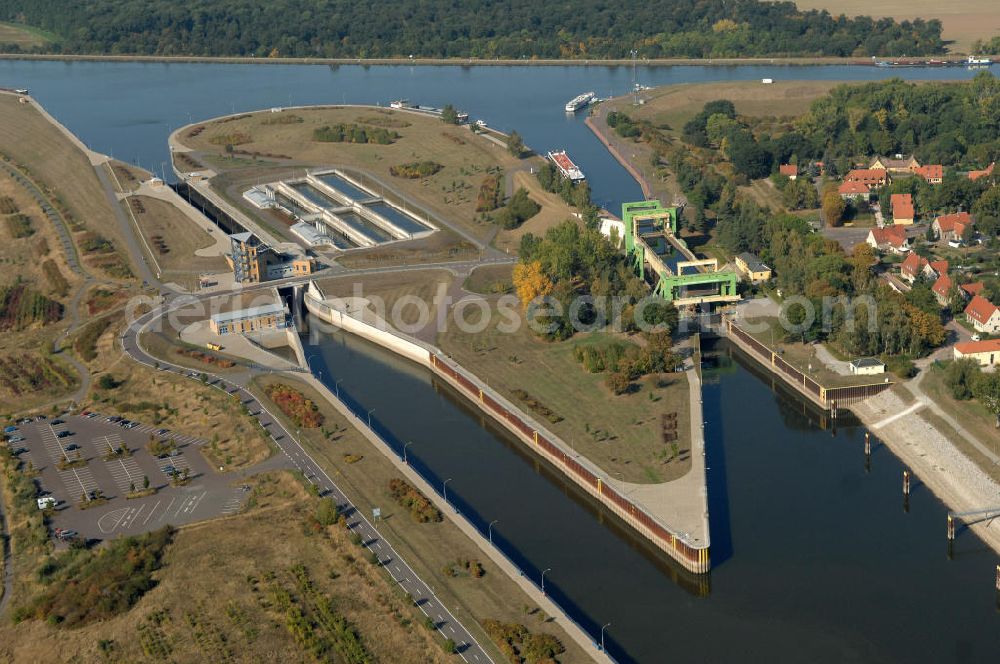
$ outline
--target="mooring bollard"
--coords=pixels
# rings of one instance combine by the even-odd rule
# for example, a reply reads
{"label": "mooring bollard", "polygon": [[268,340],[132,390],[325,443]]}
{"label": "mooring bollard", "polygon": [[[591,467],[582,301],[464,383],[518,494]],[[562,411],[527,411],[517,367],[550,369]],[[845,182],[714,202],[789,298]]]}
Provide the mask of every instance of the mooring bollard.
{"label": "mooring bollard", "polygon": [[871,441],[870,432],[865,432],[865,444],[864,449],[865,455],[870,457],[871,453]]}
{"label": "mooring bollard", "polygon": [[910,493],[910,470],[903,470],[903,490],[904,496],[908,497]]}
{"label": "mooring bollard", "polygon": [[955,527],[954,520],[953,516],[949,514],[947,518],[947,537],[949,541],[953,541],[955,538]]}
{"label": "mooring bollard", "polygon": [[996,567],[996,588],[999,592],[1000,590],[1000,565],[999,563]]}

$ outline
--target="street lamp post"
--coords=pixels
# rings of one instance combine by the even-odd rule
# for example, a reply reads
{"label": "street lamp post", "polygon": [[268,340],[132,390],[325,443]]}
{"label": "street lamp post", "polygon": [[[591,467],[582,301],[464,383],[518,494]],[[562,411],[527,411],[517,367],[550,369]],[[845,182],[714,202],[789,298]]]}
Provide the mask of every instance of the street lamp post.
{"label": "street lamp post", "polygon": [[497,523],[498,523],[498,520],[494,520],[488,524],[488,535],[489,541],[491,545],[493,544],[492,533],[493,526]]}
{"label": "street lamp post", "polygon": [[541,577],[541,590],[544,597],[546,595],[545,590],[545,574],[552,570],[550,569],[552,568],[547,568],[542,572]]}
{"label": "street lamp post", "polygon": [[602,626],[601,630],[600,641],[600,649],[602,652],[606,652],[605,644],[605,640],[604,638],[606,629],[611,626],[610,622]]}
{"label": "street lamp post", "polygon": [[370,429],[372,428],[371,423],[371,418],[373,411],[374,413],[375,408],[371,408],[373,409],[368,410],[367,415],[368,428]]}
{"label": "street lamp post", "polygon": [[407,447],[413,444],[413,442],[412,441],[408,441],[404,446],[403,451],[403,457],[404,463],[408,465]]}
{"label": "street lamp post", "polygon": [[338,400],[340,399],[339,386],[339,384],[344,380],[342,379],[338,379],[335,383],[335,389]]}
{"label": "street lamp post", "polygon": [[444,481],[443,486],[443,496],[444,500],[447,504],[448,501],[447,494],[447,483],[451,481],[452,479],[453,478],[449,478]]}
{"label": "street lamp post", "polygon": [[313,370],[311,366],[311,362],[313,358],[317,357],[317,354],[313,353],[314,354],[310,354],[307,358],[307,366],[312,374]]}

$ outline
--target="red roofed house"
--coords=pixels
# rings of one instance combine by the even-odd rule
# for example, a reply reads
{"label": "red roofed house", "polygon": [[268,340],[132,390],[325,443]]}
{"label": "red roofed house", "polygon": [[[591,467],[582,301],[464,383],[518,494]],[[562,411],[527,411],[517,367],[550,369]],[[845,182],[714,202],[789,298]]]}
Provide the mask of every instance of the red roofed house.
{"label": "red roofed house", "polygon": [[861,182],[871,187],[880,187],[886,184],[888,180],[888,175],[886,169],[882,168],[876,168],[874,169],[852,169],[845,177],[845,181],[856,181]]}
{"label": "red roofed house", "polygon": [[995,167],[995,162],[989,165],[986,169],[982,170],[974,170],[968,172],[968,176],[970,180],[976,180],[983,177],[987,177],[992,175]]}
{"label": "red roofed house", "polygon": [[948,261],[944,260],[940,260],[938,261],[931,261],[924,265],[922,272],[928,279],[937,280],[939,277],[948,273],[949,265]]}
{"label": "red roofed house", "polygon": [[953,351],[955,359],[967,358],[974,359],[982,366],[988,366],[1000,364],[1000,339],[985,340],[959,343],[955,344]]}
{"label": "red roofed house", "polygon": [[851,180],[843,183],[838,187],[838,192],[843,199],[858,199],[869,200],[871,195],[870,187],[865,183],[855,180]]}
{"label": "red roofed house", "polygon": [[984,288],[984,283],[981,281],[966,284],[962,284],[960,287],[969,297],[973,297],[981,294],[981,293]]}
{"label": "red roofed house", "polygon": [[893,220],[894,224],[910,225],[914,224],[915,212],[911,194],[892,194],[890,200]]}
{"label": "red roofed house", "polygon": [[779,173],[787,177],[791,180],[796,180],[798,172],[797,165],[791,164],[783,164],[779,166]]}
{"label": "red roofed house", "polygon": [[906,235],[905,229],[901,226],[895,226],[892,225],[881,228],[871,228],[865,243],[869,245],[874,249],[884,252],[886,251],[897,254],[903,254],[908,252],[910,248],[910,240]]}
{"label": "red roofed house", "polygon": [[938,302],[941,306],[947,306],[949,294],[953,285],[952,279],[946,274],[941,274],[932,286],[932,290]]}
{"label": "red roofed house", "polygon": [[968,320],[978,332],[993,334],[1000,332],[1000,309],[980,295],[975,295],[966,308],[964,312]]}
{"label": "red roofed house", "polygon": [[973,221],[968,212],[953,213],[955,214],[942,215],[936,218],[932,225],[932,229],[939,240],[961,240],[967,228],[973,226]]}
{"label": "red roofed house", "polygon": [[927,265],[929,261],[915,253],[910,253],[903,262],[900,267],[901,277],[910,283],[913,283]]}
{"label": "red roofed house", "polygon": [[940,184],[943,180],[943,166],[939,164],[927,165],[915,168],[913,172],[924,179],[930,184]]}

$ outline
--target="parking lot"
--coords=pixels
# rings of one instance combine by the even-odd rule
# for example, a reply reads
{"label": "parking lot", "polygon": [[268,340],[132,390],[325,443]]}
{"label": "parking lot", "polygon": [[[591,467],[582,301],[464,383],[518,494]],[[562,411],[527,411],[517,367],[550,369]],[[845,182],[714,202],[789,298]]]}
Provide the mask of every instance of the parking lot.
{"label": "parking lot", "polygon": [[[7,428],[8,445],[22,461],[37,471],[42,496],[56,501],[51,526],[54,534],[67,529],[86,539],[102,539],[145,532],[168,524],[179,525],[240,511],[247,494],[241,486],[233,486],[233,477],[214,472],[197,448],[205,442],[189,436],[143,423],[125,424],[97,414],[81,415],[19,423]],[[154,456],[147,449],[151,438],[172,442],[174,448],[161,457]],[[142,492],[147,483],[153,495],[128,498],[129,493]],[[173,477],[189,480],[184,485],[173,486]],[[129,454],[114,454],[121,448],[128,449]]]}

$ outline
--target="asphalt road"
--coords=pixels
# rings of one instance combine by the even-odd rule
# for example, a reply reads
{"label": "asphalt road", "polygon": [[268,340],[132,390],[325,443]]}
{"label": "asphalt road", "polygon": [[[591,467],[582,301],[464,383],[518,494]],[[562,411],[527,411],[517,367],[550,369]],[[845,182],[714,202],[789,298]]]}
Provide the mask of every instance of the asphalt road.
{"label": "asphalt road", "polygon": [[[280,450],[310,482],[318,487],[322,495],[332,498],[347,518],[348,527],[362,538],[363,545],[378,557],[379,562],[424,613],[432,619],[443,637],[454,641],[462,658],[470,664],[484,664],[492,661],[468,630],[454,617],[428,586],[379,534],[365,516],[270,412],[245,387],[208,373],[209,385],[238,397],[269,433]],[[139,335],[144,328],[165,313],[162,308],[157,308],[130,324],[121,337],[122,348],[134,360],[144,365],[187,376],[192,370],[157,359],[146,352],[139,344]]]}

